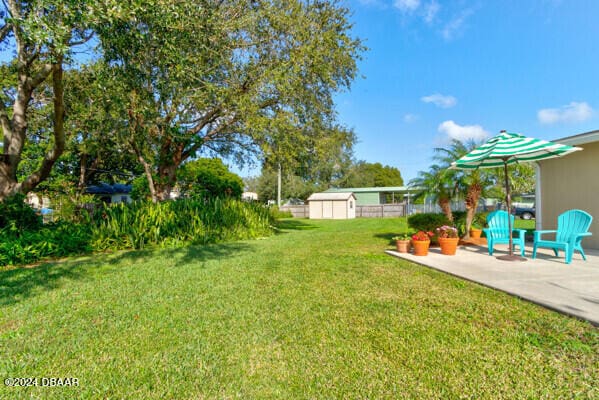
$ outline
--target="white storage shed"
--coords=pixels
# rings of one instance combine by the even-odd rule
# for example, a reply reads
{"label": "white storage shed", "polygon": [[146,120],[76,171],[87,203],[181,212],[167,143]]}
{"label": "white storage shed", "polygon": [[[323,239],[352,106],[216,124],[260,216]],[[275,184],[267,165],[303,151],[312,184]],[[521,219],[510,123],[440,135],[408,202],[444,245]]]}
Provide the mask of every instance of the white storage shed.
{"label": "white storage shed", "polygon": [[322,193],[314,193],[307,199],[309,204],[309,219],[353,219],[356,215],[356,197],[352,192],[332,193],[320,192]]}

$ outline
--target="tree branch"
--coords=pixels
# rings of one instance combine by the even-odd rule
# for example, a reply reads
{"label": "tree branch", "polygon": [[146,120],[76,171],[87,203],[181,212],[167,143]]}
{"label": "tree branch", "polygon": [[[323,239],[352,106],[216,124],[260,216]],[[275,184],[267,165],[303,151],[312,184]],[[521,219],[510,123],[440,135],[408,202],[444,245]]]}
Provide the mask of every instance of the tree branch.
{"label": "tree branch", "polygon": [[39,169],[27,177],[20,185],[20,192],[25,193],[36,187],[42,181],[48,177],[54,164],[63,152],[65,147],[64,118],[64,87],[63,76],[62,59],[60,56],[56,63],[51,65],[52,79],[54,95],[54,110],[53,127],[54,144],[53,148],[46,153]]}
{"label": "tree branch", "polygon": [[219,116],[219,114],[222,110],[220,106],[213,109],[205,114],[201,117],[193,122],[197,124],[189,131],[193,134],[198,134],[204,127],[210,123],[214,122]]}
{"label": "tree branch", "polygon": [[7,23],[1,28],[0,29],[0,43],[3,41],[10,32],[12,27],[12,25]]}
{"label": "tree branch", "polygon": [[[8,138],[9,140],[12,133],[12,125],[5,105],[3,100],[0,100],[0,124],[2,128],[4,134],[5,142],[6,142]],[[5,151],[8,149],[6,148],[3,150]]]}
{"label": "tree branch", "polygon": [[53,65],[51,64],[44,64],[42,68],[36,75],[29,79],[28,80],[29,90],[32,91],[40,85],[49,75],[53,70]]}
{"label": "tree branch", "polygon": [[89,35],[83,36],[80,40],[74,41],[70,41],[66,44],[70,47],[72,47],[84,44],[90,40],[94,36],[94,32],[93,31],[88,34]]}

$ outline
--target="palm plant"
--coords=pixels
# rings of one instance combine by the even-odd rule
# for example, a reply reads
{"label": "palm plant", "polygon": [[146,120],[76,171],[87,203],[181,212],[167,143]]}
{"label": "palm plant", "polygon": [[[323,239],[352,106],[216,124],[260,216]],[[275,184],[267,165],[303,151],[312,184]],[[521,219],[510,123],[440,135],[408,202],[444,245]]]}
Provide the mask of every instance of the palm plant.
{"label": "palm plant", "polygon": [[[477,170],[456,170],[452,176],[457,189],[464,198],[466,211],[465,232],[464,238],[469,238],[469,232],[477,210],[479,199],[483,194],[494,182],[492,171],[475,169]],[[464,142],[454,139],[448,148],[435,148],[436,155],[435,159],[440,163],[443,168],[449,168],[452,162],[462,157],[480,145],[481,144],[474,141]]]}
{"label": "palm plant", "polygon": [[458,191],[458,187],[454,178],[458,171],[449,170],[443,166],[435,164],[430,167],[428,171],[420,171],[417,178],[411,180],[409,185],[418,188],[418,190],[415,195],[415,200],[427,196],[435,198],[442,211],[447,216],[448,220],[453,222],[453,216],[451,208],[451,201]]}

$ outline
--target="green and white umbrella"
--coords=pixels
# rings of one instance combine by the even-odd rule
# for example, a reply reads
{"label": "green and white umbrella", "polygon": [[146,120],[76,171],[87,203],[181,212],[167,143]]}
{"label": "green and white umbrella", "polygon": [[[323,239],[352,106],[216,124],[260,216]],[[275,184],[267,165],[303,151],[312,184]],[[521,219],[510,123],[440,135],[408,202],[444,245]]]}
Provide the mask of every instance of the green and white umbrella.
{"label": "green and white umbrella", "polygon": [[[500,134],[490,139],[484,144],[452,163],[450,168],[455,169],[471,169],[504,167],[507,210],[511,212],[510,183],[509,185],[508,164],[530,162],[564,156],[575,151],[582,150],[582,148],[565,145],[527,137],[514,133],[509,133],[501,130]],[[506,260],[517,260],[522,258],[513,255],[512,230],[510,219],[508,217],[509,225],[509,256],[497,257]]]}

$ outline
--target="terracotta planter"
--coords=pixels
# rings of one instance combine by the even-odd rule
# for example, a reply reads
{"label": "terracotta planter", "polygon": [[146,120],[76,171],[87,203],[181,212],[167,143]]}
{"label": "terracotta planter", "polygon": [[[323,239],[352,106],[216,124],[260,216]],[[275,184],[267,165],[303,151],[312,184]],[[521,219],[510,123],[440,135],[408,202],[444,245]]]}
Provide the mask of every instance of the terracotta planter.
{"label": "terracotta planter", "polygon": [[445,255],[455,255],[457,249],[458,241],[459,243],[459,238],[438,238],[441,249],[441,253]]}
{"label": "terracotta planter", "polygon": [[474,239],[478,239],[480,238],[482,234],[482,230],[481,229],[471,228],[470,231],[470,237]]}
{"label": "terracotta planter", "polygon": [[430,241],[422,241],[412,240],[412,245],[414,250],[413,254],[416,256],[425,256],[428,254],[428,250],[430,245]]}
{"label": "terracotta planter", "polygon": [[409,239],[407,240],[397,240],[396,243],[396,247],[398,252],[403,253],[408,253],[410,250],[410,241]]}

